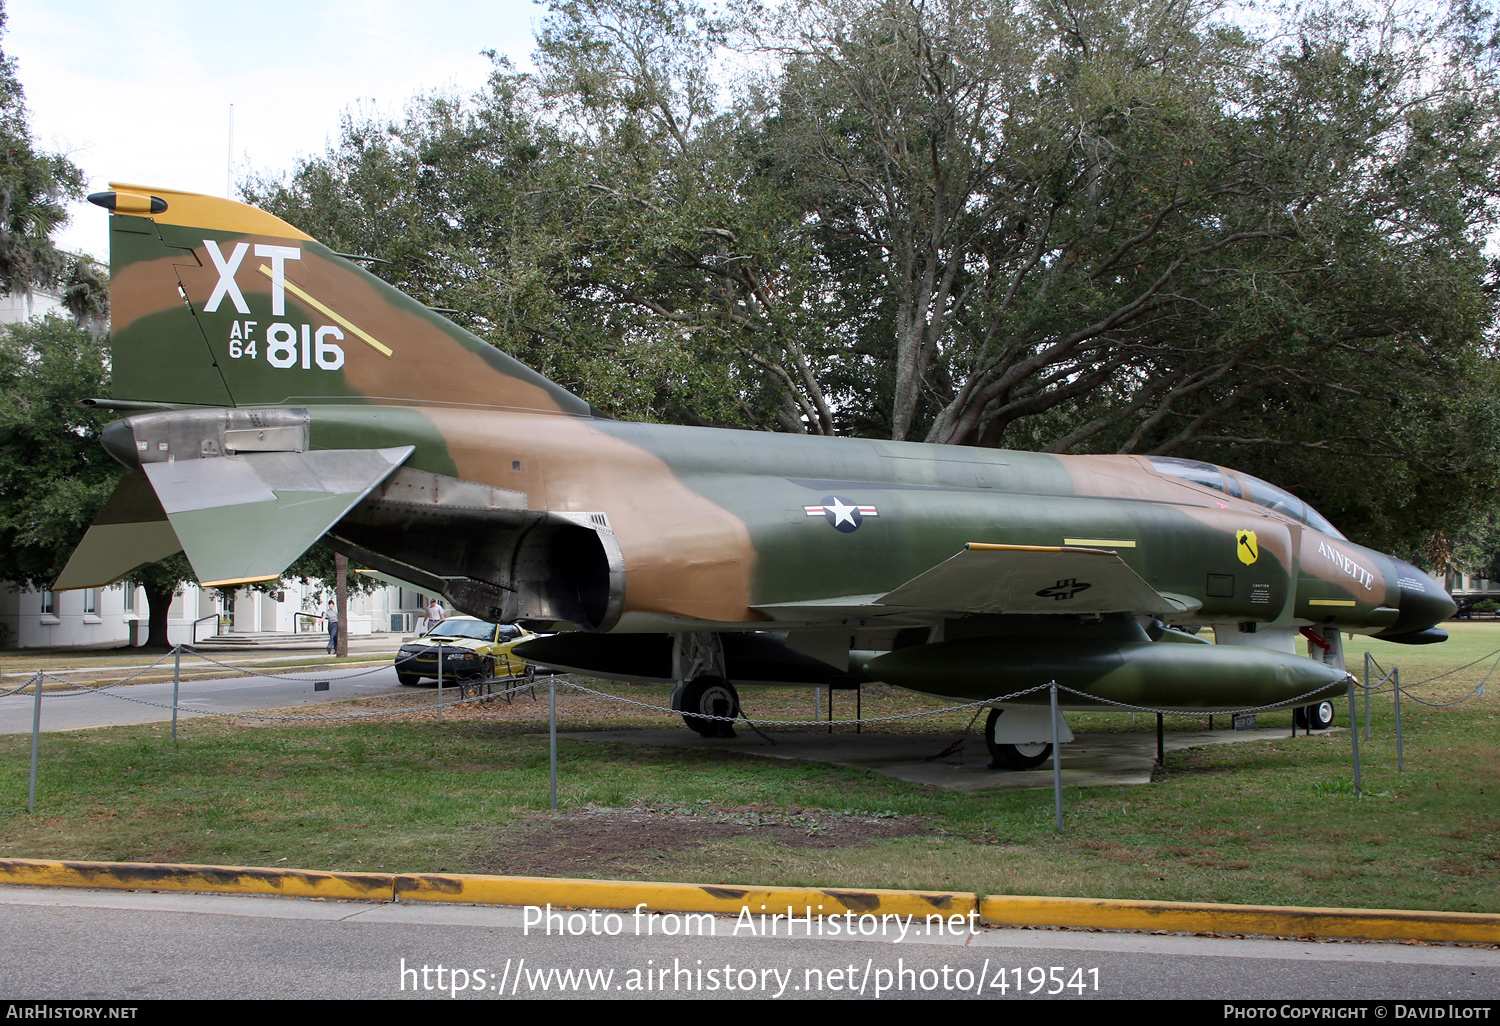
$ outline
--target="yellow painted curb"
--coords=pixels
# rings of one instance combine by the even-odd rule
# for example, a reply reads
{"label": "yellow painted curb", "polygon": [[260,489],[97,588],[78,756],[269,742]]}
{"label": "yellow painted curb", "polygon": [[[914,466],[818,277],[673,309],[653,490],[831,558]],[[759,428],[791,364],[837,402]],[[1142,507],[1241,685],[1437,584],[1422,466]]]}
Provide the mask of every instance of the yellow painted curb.
{"label": "yellow painted curb", "polygon": [[18,885],[279,895],[300,897],[392,901],[394,876],[387,874],[336,873],[288,869],[166,864],[0,859],[0,883]]}
{"label": "yellow painted curb", "polygon": [[441,901],[509,905],[551,905],[558,907],[632,910],[643,904],[648,911],[698,912],[737,915],[746,907],[754,914],[785,913],[789,906],[796,915],[856,913],[914,915],[921,922],[929,915],[964,918],[978,911],[978,896],[972,893],[884,890],[798,888],[464,875],[412,875],[397,875],[394,890],[398,901]]}
{"label": "yellow painted curb", "polygon": [[1050,897],[990,896],[980,902],[981,921],[998,925],[1025,926],[1082,927],[1113,930],[1245,934],[1299,937],[1330,937],[1378,940],[1411,940],[1435,942],[1500,943],[1500,914],[1264,906]]}
{"label": "yellow painted curb", "polygon": [[748,908],[752,915],[779,913],[837,915],[912,915],[922,922],[939,915],[953,929],[977,921],[993,925],[1419,941],[1500,944],[1500,914],[1290,907],[997,895],[980,899],[974,893],[869,889],[771,887],[445,874],[337,873],[294,869],[166,864],[0,859],[0,884],[272,895],[372,901],[415,901],[574,908],[706,913],[736,916]]}

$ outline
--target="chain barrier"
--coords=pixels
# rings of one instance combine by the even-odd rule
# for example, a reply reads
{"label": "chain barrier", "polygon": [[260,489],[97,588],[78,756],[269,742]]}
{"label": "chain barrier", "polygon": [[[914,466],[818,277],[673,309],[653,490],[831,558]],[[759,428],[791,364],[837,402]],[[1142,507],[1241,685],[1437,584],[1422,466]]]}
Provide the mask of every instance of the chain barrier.
{"label": "chain barrier", "polygon": [[[1482,694],[1484,686],[1500,669],[1500,649],[1467,664],[1400,688],[1410,699],[1430,708],[1446,708]],[[819,727],[890,723],[934,717],[975,708],[975,720],[982,709],[1047,690],[1048,683],[989,698],[919,712],[841,720],[815,719],[757,720],[760,725],[783,727]],[[1486,676],[1473,690],[1458,699],[1443,703],[1427,702],[1410,694],[1411,687],[1435,681],[1495,657],[1495,661]],[[113,683],[96,686],[84,685],[41,670],[17,688],[0,691],[0,697],[17,694],[33,686],[40,679],[62,684],[66,690],[53,692],[54,697],[74,697],[85,694],[106,694],[156,668],[175,654],[171,652]],[[410,714],[440,708],[437,702],[425,705],[371,713],[354,713],[331,716],[270,715],[247,712],[221,713],[175,707],[198,716],[212,715],[283,721],[301,721],[367,719]],[[561,677],[557,684],[579,692],[667,716],[685,715],[708,722],[751,722],[743,716],[721,716],[704,713],[690,713],[597,690]],[[1205,711],[1149,707],[1100,697],[1058,684],[1059,691],[1120,710],[1158,715],[1203,716]],[[234,673],[296,683],[316,683],[327,679],[327,675],[316,677],[288,676],[223,662],[193,650],[190,646],[178,646],[183,653]],[[441,703],[442,709],[515,694],[535,687],[534,678],[505,690]],[[1305,704],[1324,689],[1316,689],[1291,699],[1227,712],[1230,714],[1249,714]],[[1390,675],[1371,657],[1371,664],[1382,673],[1376,684],[1355,683],[1368,694],[1384,693]],[[342,681],[385,671],[390,667],[383,665],[350,672],[329,668]],[[172,705],[119,695],[106,696],[171,711]]]}
{"label": "chain barrier", "polygon": [[[757,720],[759,724],[786,726],[806,726],[849,725],[901,721],[946,714],[970,708],[990,706],[1049,689],[1050,683],[995,697],[923,712],[877,717],[864,717],[853,720]],[[670,715],[687,715],[706,721],[735,722],[743,717],[718,716],[705,713],[687,713],[598,691],[570,681],[563,681],[565,686],[600,697]],[[1200,717],[1208,714],[1203,710],[1185,710],[1159,709],[1110,700],[1057,684],[1059,692],[1066,692],[1094,702],[1114,706],[1123,710],[1165,715]],[[1293,698],[1260,706],[1230,711],[1230,713],[1248,713],[1272,710],[1305,703],[1326,689],[1319,688]]]}
{"label": "chain barrier", "polygon": [[[438,702],[409,706],[399,709],[368,713],[355,713],[317,716],[303,715],[283,715],[233,711],[220,712],[187,707],[178,704],[175,708],[180,712],[190,713],[196,717],[214,716],[283,721],[303,721],[365,719],[418,713],[439,708]],[[494,698],[502,698],[535,688],[534,679],[526,679],[525,682],[503,690],[442,702],[440,707],[444,709]],[[122,695],[109,694],[103,689],[95,689],[93,693],[100,693],[110,698],[170,711],[174,709],[173,705]],[[51,676],[40,670],[38,674],[44,678]],[[521,678],[507,678],[492,683],[514,680]],[[462,687],[475,687],[475,684],[467,684]]]}
{"label": "chain barrier", "polygon": [[12,689],[0,691],[0,698],[7,697],[18,694],[31,688],[36,681],[37,674],[41,671],[36,671],[31,674],[24,683]]}
{"label": "chain barrier", "polygon": [[[321,677],[294,677],[261,671],[235,664],[225,663],[198,652],[187,645],[182,647],[189,654],[208,663],[248,675],[274,678],[279,680],[308,683],[314,683],[325,678]],[[364,670],[341,673],[340,680],[381,672],[389,667],[383,662],[380,666],[371,667]]]}
{"label": "chain barrier", "polygon": [[[1409,700],[1430,708],[1448,708],[1484,695],[1485,686],[1500,668],[1500,648],[1470,662],[1424,679],[1399,685],[1402,694]],[[1468,692],[1456,699],[1446,702],[1432,702],[1421,699],[1412,692],[1413,688],[1439,680],[1478,665],[1493,658],[1494,662],[1480,682]],[[1369,664],[1380,673],[1375,684],[1366,684],[1355,680],[1367,695],[1383,694],[1396,688],[1392,679],[1395,668],[1389,671],[1385,670],[1373,656],[1369,656]],[[1390,689],[1381,685],[1391,684]]]}
{"label": "chain barrier", "polygon": [[[1058,684],[1058,690],[1082,697],[1091,701],[1111,705],[1127,711],[1137,711],[1162,715],[1191,716],[1200,717],[1209,714],[1204,710],[1182,710],[1162,709],[1133,705],[1096,696]],[[1305,703],[1317,695],[1324,692],[1325,688],[1318,688],[1293,698],[1259,706],[1227,711],[1216,715],[1235,715],[1268,711]]]}
{"label": "chain barrier", "polygon": [[1430,702],[1419,698],[1410,692],[1410,685],[1401,685],[1401,690],[1404,696],[1409,700],[1430,708],[1447,708],[1467,701],[1477,696],[1482,696],[1485,683],[1494,672],[1493,667],[1491,673],[1474,688],[1464,695],[1449,702]]}
{"label": "chain barrier", "polygon": [[[764,719],[755,721],[762,725],[784,727],[812,726],[817,727],[888,723],[935,717],[969,709],[978,710],[1047,690],[1049,683],[985,699],[919,712],[853,719],[798,719],[794,720]],[[247,712],[210,712],[178,705],[177,709],[198,716],[222,716],[283,721],[307,721],[376,718],[415,713],[440,708],[437,702],[430,704],[372,713],[356,713],[322,716],[276,715]],[[559,686],[618,703],[669,716],[688,715],[700,720],[733,723],[745,720],[744,716],[720,716],[704,713],[690,713],[601,691],[566,679],[558,679]],[[1203,716],[1203,710],[1160,709],[1111,700],[1059,685],[1059,690],[1092,702],[1113,706],[1122,710],[1164,715]],[[72,692],[61,693],[61,698],[90,693],[171,711],[172,705],[107,692],[121,682],[97,688],[83,687]],[[534,688],[536,684],[533,678],[502,691],[442,702],[440,707],[445,708],[513,695]],[[1292,699],[1232,712],[1245,713],[1265,711],[1304,702],[1319,692],[1313,691]],[[293,682],[315,682],[326,678],[303,678],[256,674]],[[39,670],[41,678],[76,687],[74,683]],[[131,676],[137,676],[152,668],[153,664]],[[344,674],[340,680],[364,674]]]}
{"label": "chain barrier", "polygon": [[[127,684],[170,659],[180,649],[183,655],[193,657],[240,675],[255,676],[284,681],[303,683],[314,683],[327,679],[327,675],[316,677],[297,677],[259,670],[241,665],[222,662],[198,652],[189,646],[184,645],[177,647],[125,677],[107,684],[91,685],[59,677],[55,673],[44,670],[34,672],[65,686],[64,690],[52,692],[54,697],[75,697],[79,695],[101,693]],[[347,679],[380,672],[388,668],[384,662],[380,665],[362,670],[344,671],[331,664],[329,670],[339,675],[339,679]],[[35,678],[35,673],[17,688],[0,692],[0,697],[6,697],[28,689]]]}
{"label": "chain barrier", "polygon": [[[764,725],[787,726],[840,726],[901,721],[948,714],[960,710],[991,705],[1045,690],[1051,685],[1040,685],[1005,695],[922,712],[876,717],[864,717],[853,720],[774,720],[760,719],[755,722]],[[621,703],[673,716],[686,715],[698,720],[734,723],[745,717],[721,716],[704,713],[688,713],[599,691],[571,681],[559,681],[561,685],[589,694]]]}
{"label": "chain barrier", "polygon": [[[1469,663],[1432,676],[1423,680],[1402,684],[1403,690],[1411,687],[1432,682],[1462,671],[1492,658],[1496,658],[1496,666],[1500,666],[1500,648]],[[1495,671],[1495,667],[1492,667],[1490,673],[1486,675],[1486,681]],[[1383,672],[1382,677],[1389,675]],[[1376,662],[1372,658],[1372,663]]]}
{"label": "chain barrier", "polygon": [[85,694],[105,693],[110,689],[124,685],[164,662],[174,654],[171,650],[156,661],[143,667],[126,677],[106,685],[92,686],[63,678],[43,670],[36,671],[38,676],[65,685],[66,690],[54,692],[54,697],[75,697]]}

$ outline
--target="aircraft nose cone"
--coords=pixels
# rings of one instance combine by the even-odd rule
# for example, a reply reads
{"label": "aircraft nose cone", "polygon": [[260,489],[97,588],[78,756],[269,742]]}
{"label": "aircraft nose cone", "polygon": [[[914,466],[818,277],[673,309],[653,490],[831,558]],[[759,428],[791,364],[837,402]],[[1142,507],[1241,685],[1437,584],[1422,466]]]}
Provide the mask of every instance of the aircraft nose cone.
{"label": "aircraft nose cone", "polygon": [[1392,560],[1397,573],[1400,594],[1398,604],[1399,614],[1395,624],[1381,632],[1378,636],[1388,638],[1423,631],[1448,619],[1456,612],[1457,604],[1439,582],[1410,564],[1399,560]]}

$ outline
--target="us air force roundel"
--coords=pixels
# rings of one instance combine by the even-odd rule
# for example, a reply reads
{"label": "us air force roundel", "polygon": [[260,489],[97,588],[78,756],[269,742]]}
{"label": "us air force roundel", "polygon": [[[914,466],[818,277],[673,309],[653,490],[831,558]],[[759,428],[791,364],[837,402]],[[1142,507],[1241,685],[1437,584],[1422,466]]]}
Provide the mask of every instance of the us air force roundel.
{"label": "us air force roundel", "polygon": [[838,496],[826,496],[820,505],[804,506],[805,514],[809,517],[822,516],[837,530],[844,533],[851,533],[859,528],[864,518],[878,516],[878,509],[872,504],[857,504]]}

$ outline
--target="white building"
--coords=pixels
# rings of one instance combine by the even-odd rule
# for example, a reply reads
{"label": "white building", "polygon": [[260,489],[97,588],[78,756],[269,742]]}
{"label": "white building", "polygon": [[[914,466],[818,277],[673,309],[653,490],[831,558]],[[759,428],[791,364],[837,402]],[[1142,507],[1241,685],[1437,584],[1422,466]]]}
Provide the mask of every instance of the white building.
{"label": "white building", "polygon": [[54,312],[64,313],[61,302],[61,291],[41,288],[33,288],[22,294],[0,293],[0,324],[11,324],[23,322],[35,318],[44,317]]}
{"label": "white building", "polygon": [[1451,572],[1445,576],[1445,587],[1454,598],[1461,603],[1486,599],[1500,600],[1500,582],[1460,573]]}
{"label": "white building", "polygon": [[[92,647],[110,648],[146,642],[149,616],[144,589],[126,582],[107,587],[60,592],[30,590],[0,583],[0,648]],[[168,635],[171,644],[190,644],[219,635],[321,633],[325,628],[317,621],[332,592],[316,581],[269,594],[241,588],[226,602],[219,591],[185,584],[170,605]],[[347,615],[349,636],[413,631],[425,613],[428,595],[402,586],[384,585],[367,595],[349,594]]]}

